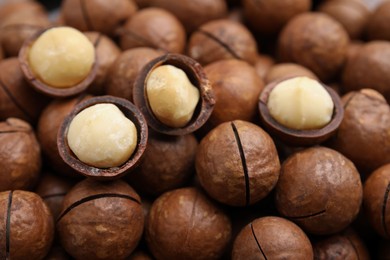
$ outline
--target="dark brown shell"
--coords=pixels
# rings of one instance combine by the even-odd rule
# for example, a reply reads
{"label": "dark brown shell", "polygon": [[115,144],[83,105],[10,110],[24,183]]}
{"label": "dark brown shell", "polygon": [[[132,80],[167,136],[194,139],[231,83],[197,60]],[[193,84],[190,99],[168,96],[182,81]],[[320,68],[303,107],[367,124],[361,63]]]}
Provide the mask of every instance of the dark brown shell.
{"label": "dark brown shell", "polygon": [[365,31],[367,23],[371,14],[367,6],[360,0],[338,0],[334,1],[325,1],[317,10],[324,13],[332,17],[340,23],[346,30],[349,35],[352,39],[358,39],[362,36]]}
{"label": "dark brown shell", "polygon": [[0,259],[43,259],[50,249],[54,235],[54,225],[52,216],[49,209],[43,201],[37,194],[26,191],[17,190],[1,192],[0,196]]}
{"label": "dark brown shell", "polygon": [[365,212],[371,224],[374,228],[376,232],[386,239],[390,238],[390,181],[390,164],[386,164],[381,167],[373,172],[371,174],[368,178],[364,184],[364,206]]}
{"label": "dark brown shell", "polygon": [[33,90],[28,84],[23,75],[17,58],[11,58],[0,61],[0,120],[5,120],[10,117],[14,117],[25,120],[34,125],[38,119],[41,112],[49,101],[49,99],[43,95]]}
{"label": "dark brown shell", "polygon": [[242,24],[225,19],[211,21],[203,25],[196,31],[192,34],[188,42],[187,55],[196,60],[203,65],[206,65],[212,62],[224,59],[241,59],[254,65],[257,54],[257,44],[251,32]]}
{"label": "dark brown shell", "polygon": [[120,38],[120,45],[123,50],[139,47],[148,47],[165,51],[163,52],[178,53],[183,53],[186,45],[186,33],[184,27],[174,15],[162,8],[147,8],[139,11],[124,24]]}
{"label": "dark brown shell", "polygon": [[117,35],[117,31],[137,10],[137,6],[133,0],[112,0],[108,1],[104,0],[66,0],[62,1],[61,10],[62,16],[65,24],[83,31],[97,31],[112,37]]}
{"label": "dark brown shell", "polygon": [[167,10],[173,14],[179,19],[186,29],[187,33],[191,33],[200,26],[205,23],[209,21],[222,18],[227,15],[227,3],[223,0],[197,0],[196,4],[191,0],[185,0],[177,1],[173,4],[171,0],[137,0],[138,2],[142,1],[145,2],[145,5],[163,8]]}
{"label": "dark brown shell", "polygon": [[73,96],[85,91],[95,78],[98,70],[98,64],[97,53],[95,50],[95,59],[91,69],[87,77],[77,84],[73,86],[65,88],[59,88],[53,87],[47,84],[34,75],[34,73],[30,67],[28,60],[28,56],[29,52],[31,46],[38,37],[47,30],[52,28],[47,28],[38,32],[31,37],[25,41],[19,53],[19,58],[20,66],[27,81],[35,90],[52,97],[56,97],[60,98]]}
{"label": "dark brown shell", "polygon": [[379,1],[380,4],[369,18],[367,24],[367,30],[366,28],[367,35],[370,40],[385,40],[390,41],[390,3],[387,2],[389,1]]}
{"label": "dark brown shell", "polygon": [[390,42],[386,41],[372,41],[365,44],[359,49],[358,53],[347,60],[342,76],[344,91],[346,92],[358,90],[365,88],[371,88],[381,93],[389,102],[390,98]]}
{"label": "dark brown shell", "polygon": [[24,190],[31,189],[36,183],[41,171],[41,149],[31,126],[26,122],[22,120],[14,118],[10,118],[5,121],[0,123],[0,160],[1,164],[0,171],[0,191],[13,190],[20,189]]}
{"label": "dark brown shell", "polygon": [[35,190],[35,191],[45,202],[49,208],[53,216],[53,218],[55,221],[61,212],[62,204],[64,198],[67,192],[73,187],[74,183],[68,179],[57,176],[51,173],[46,172],[40,180]]}
{"label": "dark brown shell", "polygon": [[270,136],[258,126],[248,122],[237,120],[230,122],[226,122],[221,124],[209,132],[207,136],[203,138],[199,146],[196,157],[196,169],[197,175],[202,186],[211,197],[223,203],[233,206],[245,206],[256,203],[267,195],[275,186],[279,176],[280,165],[278,155],[274,144]]}
{"label": "dark brown shell", "polygon": [[[141,111],[149,125],[153,129],[158,132],[170,135],[184,135],[193,132],[198,129],[207,121],[211,114],[215,103],[214,93],[203,69],[201,65],[194,60],[186,56],[178,54],[165,54],[153,60],[146,64],[138,75],[134,84],[133,95],[134,103]],[[151,71],[157,67],[163,65],[172,65],[184,71],[193,85],[199,89],[200,95],[200,99],[198,103],[193,116],[189,123],[185,127],[177,128],[169,127],[158,120],[154,115],[149,105],[145,89],[145,83]]]}
{"label": "dark brown shell", "polygon": [[344,115],[344,110],[339,95],[331,88],[323,85],[325,89],[331,97],[334,105],[333,115],[331,121],[323,127],[318,129],[302,130],[297,130],[289,128],[279,123],[273,118],[269,112],[267,104],[268,102],[268,98],[272,90],[282,81],[287,79],[282,79],[279,81],[274,81],[266,85],[260,96],[258,106],[260,113],[260,119],[270,133],[284,142],[288,144],[300,146],[306,146],[318,144],[323,142],[332,136],[340,125]]}
{"label": "dark brown shell", "polygon": [[97,182],[91,179],[86,179],[72,188],[64,198],[62,212],[57,221],[57,228],[61,243],[65,250],[76,259],[124,259],[132,253],[141,237],[144,226],[144,218],[140,198],[138,195],[129,185],[122,181],[106,182]]}
{"label": "dark brown shell", "polygon": [[344,106],[344,117],[335,136],[328,145],[332,148],[340,152],[352,161],[362,173],[368,174],[379,167],[390,162],[390,107],[382,95],[371,89],[363,89],[359,91],[350,92],[342,97],[342,102]]}
{"label": "dark brown shell", "polygon": [[242,1],[244,12],[244,14],[254,31],[257,31],[264,34],[273,35],[277,34],[290,19],[299,14],[310,10],[312,4],[310,0],[300,0],[290,1],[282,0],[262,1],[250,0]]}
{"label": "dark brown shell", "polygon": [[366,247],[364,243],[360,237],[352,229],[348,229],[342,233],[327,237],[323,238],[313,244],[314,254],[315,255],[314,259],[319,260],[339,259],[352,260],[358,259],[361,260],[370,260],[370,256]]}
{"label": "dark brown shell", "polygon": [[351,161],[339,153],[331,149],[323,147],[312,147],[296,153],[285,160],[282,166],[278,183],[276,187],[276,206],[281,215],[293,221],[303,228],[306,232],[323,235],[326,234],[333,234],[342,230],[352,223],[359,212],[362,200],[363,191],[359,173]]}
{"label": "dark brown shell", "polygon": [[257,74],[255,69],[246,62],[235,59],[215,61],[205,67],[205,72],[209,79],[215,96],[216,103],[209,119],[206,124],[212,128],[224,122],[235,120],[254,121],[258,116],[258,98],[264,87],[264,82]]}
{"label": "dark brown shell", "polygon": [[272,259],[290,259],[313,260],[313,250],[310,241],[304,232],[296,225],[292,222],[279,217],[263,217],[254,220],[254,221],[244,227],[235,239],[232,254],[232,260],[237,260],[246,259],[251,260],[257,259],[261,260]]}
{"label": "dark brown shell", "polygon": [[219,259],[226,248],[231,236],[231,224],[229,218],[201,192],[194,188],[184,188],[167,192],[160,196],[153,204],[148,217],[146,225],[146,238],[148,246],[153,255],[158,259],[189,259],[204,260]]}
{"label": "dark brown shell", "polygon": [[302,65],[313,71],[322,81],[330,80],[338,74],[342,67],[345,61],[349,38],[347,33],[343,27],[336,21],[327,15],[319,13],[312,13],[308,12],[296,16],[288,22],[279,35],[278,44],[278,55],[283,62],[294,62]]}
{"label": "dark brown shell", "polygon": [[[119,178],[133,169],[140,163],[140,160],[144,153],[146,147],[148,136],[148,130],[146,121],[140,111],[129,101],[121,98],[110,96],[98,96],[86,100],[78,104],[67,116],[63,121],[58,132],[57,140],[57,144],[60,156],[69,166],[78,172],[88,177],[95,178],[101,180],[110,180]],[[86,164],[80,161],[73,153],[68,146],[66,138],[69,126],[75,116],[84,109],[99,103],[111,103],[117,106],[124,114],[127,117],[134,123],[137,130],[137,145],[136,149],[130,158],[122,165],[117,167],[103,168],[97,168]]]}
{"label": "dark brown shell", "polygon": [[194,164],[196,151],[198,146],[198,142],[193,134],[178,136],[169,136],[158,133],[154,131],[149,131],[148,145],[147,145],[144,157],[139,165],[132,173],[127,175],[126,177],[131,185],[138,190],[153,195],[159,195],[166,191],[184,186],[188,182],[195,172]]}

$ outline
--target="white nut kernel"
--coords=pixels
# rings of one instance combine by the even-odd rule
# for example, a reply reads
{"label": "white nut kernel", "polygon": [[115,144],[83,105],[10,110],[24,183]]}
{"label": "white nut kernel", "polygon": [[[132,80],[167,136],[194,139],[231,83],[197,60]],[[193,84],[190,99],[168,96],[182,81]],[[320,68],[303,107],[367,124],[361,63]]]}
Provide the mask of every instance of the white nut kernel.
{"label": "white nut kernel", "polygon": [[92,68],[95,58],[95,50],[93,45],[84,34],[77,30],[70,27],[57,27],[45,31],[32,45],[29,51],[28,57],[29,65],[36,77],[50,86],[57,88],[64,88],[71,87],[77,84],[87,77]]}
{"label": "white nut kernel", "polygon": [[278,84],[270,93],[267,104],[268,109],[272,117],[279,123],[291,129],[302,130],[317,129],[321,128],[330,122],[333,114],[334,104],[330,95],[318,81],[305,77],[296,77],[284,81]]}
{"label": "white nut kernel", "polygon": [[74,117],[71,121],[67,135],[67,141],[70,148],[80,161],[92,166],[102,168],[106,168],[120,166],[128,160],[135,150],[137,143],[137,131],[133,122],[126,117],[115,105],[106,103],[94,105],[83,110]]}
{"label": "white nut kernel", "polygon": [[153,113],[157,118],[160,121],[164,124],[173,127],[184,127],[191,119],[200,97],[199,90],[194,86],[191,83],[184,71],[171,65],[164,65],[158,67],[151,72],[146,82],[146,91],[149,104]]}

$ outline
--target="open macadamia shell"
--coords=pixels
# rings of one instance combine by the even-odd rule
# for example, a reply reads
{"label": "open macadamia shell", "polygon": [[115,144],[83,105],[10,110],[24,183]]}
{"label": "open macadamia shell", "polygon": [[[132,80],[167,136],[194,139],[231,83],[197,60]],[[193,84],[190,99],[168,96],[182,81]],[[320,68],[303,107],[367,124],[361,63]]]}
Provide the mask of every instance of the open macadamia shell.
{"label": "open macadamia shell", "polygon": [[94,80],[96,76],[98,68],[97,55],[96,50],[94,56],[95,54],[94,62],[88,75],[80,82],[73,86],[64,88],[60,88],[51,86],[39,79],[35,74],[30,66],[28,57],[31,47],[36,40],[46,31],[54,27],[50,27],[40,31],[25,41],[19,53],[19,58],[20,66],[26,79],[31,86],[36,90],[48,96],[61,98],[66,97],[73,96],[82,92],[86,90],[88,87]]}
{"label": "open macadamia shell", "polygon": [[259,98],[259,105],[260,117],[262,122],[270,133],[271,134],[287,144],[299,146],[308,146],[318,144],[323,142],[333,135],[336,131],[341,123],[344,114],[344,110],[339,95],[331,88],[322,84],[326,91],[328,92],[332,99],[334,106],[333,114],[330,122],[323,127],[318,129],[302,130],[298,130],[286,127],[275,120],[270,113],[267,104],[270,93],[277,85],[287,79],[283,79],[279,81],[274,81],[266,85]]}
{"label": "open macadamia shell", "polygon": [[[178,54],[165,54],[147,63],[138,75],[134,84],[133,95],[134,103],[141,111],[150,127],[156,131],[164,134],[173,135],[184,135],[193,132],[201,127],[208,119],[212,113],[215,102],[215,98],[211,86],[201,65],[194,60],[186,56]],[[146,82],[149,76],[154,69],[163,65],[171,65],[184,71],[191,82],[199,91],[200,97],[191,120],[183,127],[176,128],[168,126],[161,122],[157,118],[153,113],[149,104],[146,92]]]}
{"label": "open macadamia shell", "polygon": [[[60,155],[65,162],[72,168],[83,175],[101,180],[110,180],[119,178],[130,171],[139,164],[140,160],[144,153],[147,144],[148,134],[147,124],[142,114],[131,102],[121,98],[110,96],[101,96],[97,97],[93,97],[78,104],[74,109],[64,120],[59,130],[57,138],[57,144]],[[137,130],[137,143],[136,148],[130,158],[125,163],[118,167],[102,168],[93,167],[79,160],[71,150],[68,145],[67,136],[70,124],[76,115],[83,110],[91,106],[102,103],[110,103],[116,105],[124,114],[128,118],[133,122]]]}

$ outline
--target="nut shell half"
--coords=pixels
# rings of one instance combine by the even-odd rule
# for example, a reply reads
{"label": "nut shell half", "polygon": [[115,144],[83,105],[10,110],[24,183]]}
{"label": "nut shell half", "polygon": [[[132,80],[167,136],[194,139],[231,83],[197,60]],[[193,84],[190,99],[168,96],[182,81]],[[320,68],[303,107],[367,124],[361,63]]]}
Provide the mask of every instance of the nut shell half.
{"label": "nut shell half", "polygon": [[[92,177],[101,180],[110,180],[119,178],[130,171],[139,164],[140,160],[144,153],[146,147],[148,136],[148,130],[146,122],[140,111],[129,101],[121,98],[110,96],[99,96],[84,101],[78,104],[74,109],[64,120],[59,130],[57,138],[57,144],[60,156],[68,165],[78,172],[88,177]],[[124,114],[128,118],[135,124],[137,131],[137,148],[127,162],[117,167],[103,168],[99,168],[88,165],[79,160],[70,149],[66,138],[69,126],[74,117],[85,108],[102,103],[110,103],[116,105]]]}
{"label": "nut shell half", "polygon": [[[215,102],[215,98],[211,86],[201,65],[194,60],[186,56],[178,54],[166,54],[147,63],[138,75],[134,84],[133,94],[134,104],[140,109],[146,120],[149,126],[158,132],[170,135],[183,135],[193,132],[201,127],[208,119],[212,113]],[[159,121],[154,115],[148,102],[145,85],[150,73],[156,68],[163,65],[172,65],[184,71],[190,80],[192,84],[198,88],[200,93],[200,99],[195,110],[192,118],[186,126],[178,128],[168,126]]]}

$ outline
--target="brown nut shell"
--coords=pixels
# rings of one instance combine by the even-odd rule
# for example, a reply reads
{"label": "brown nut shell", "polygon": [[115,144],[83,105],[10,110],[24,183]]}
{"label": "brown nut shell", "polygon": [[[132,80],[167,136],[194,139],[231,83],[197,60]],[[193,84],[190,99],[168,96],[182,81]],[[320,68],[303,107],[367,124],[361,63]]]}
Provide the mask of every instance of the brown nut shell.
{"label": "brown nut shell", "polygon": [[[72,168],[85,176],[98,179],[99,180],[110,180],[119,178],[130,171],[138,165],[145,151],[148,137],[148,131],[147,124],[141,112],[129,101],[121,98],[110,96],[98,96],[86,100],[78,104],[71,113],[69,113],[62,123],[58,132],[57,141],[58,150],[60,155],[65,162],[67,164]],[[111,103],[117,106],[124,114],[127,117],[134,123],[137,130],[137,146],[130,159],[120,166],[107,168],[97,168],[86,164],[79,160],[69,148],[66,137],[70,123],[77,114],[86,108],[101,103]]]}
{"label": "brown nut shell", "polygon": [[280,168],[279,158],[273,141],[269,135],[262,129],[256,125],[245,121],[235,120],[236,121],[226,122],[219,125],[208,133],[202,140],[197,151],[196,159],[195,163],[197,175],[202,186],[210,196],[220,202],[233,206],[247,206],[255,203],[266,197],[276,184],[278,180]]}
{"label": "brown nut shell", "polygon": [[328,237],[323,238],[313,244],[314,255],[314,259],[319,260],[339,259],[352,260],[356,259],[361,260],[370,260],[370,256],[366,247],[364,243],[357,233],[350,229],[348,229],[338,234]]}
{"label": "brown nut shell", "polygon": [[34,125],[38,119],[41,112],[49,101],[47,97],[37,92],[29,86],[23,75],[17,58],[11,58],[0,61],[0,119],[5,120],[10,117],[14,117],[25,120]]}
{"label": "brown nut shell", "polygon": [[272,259],[290,259],[313,260],[313,250],[310,241],[302,229],[292,222],[286,219],[279,217],[273,217],[269,216],[256,219],[243,228],[235,239],[232,254],[232,260],[251,259],[259,259],[263,260]]}
{"label": "brown nut shell", "polygon": [[150,210],[146,225],[146,238],[148,246],[153,255],[158,259],[174,259],[203,260],[220,259],[231,237],[231,223],[227,215],[222,211],[200,191],[195,188],[182,188],[165,193],[155,200]]}
{"label": "brown nut shell", "polygon": [[71,189],[65,197],[63,203],[62,211],[57,221],[57,229],[61,243],[65,250],[76,259],[124,259],[132,253],[141,238],[144,226],[144,216],[139,195],[127,184],[120,180],[112,182],[98,182],[89,178],[79,183]]}
{"label": "brown nut shell", "polygon": [[343,27],[336,21],[328,15],[320,13],[306,12],[296,16],[288,22],[279,35],[278,44],[278,55],[283,62],[294,62],[302,65],[313,71],[323,82],[331,79],[337,75],[344,64],[349,40],[349,36]]}
{"label": "brown nut shell", "polygon": [[283,80],[270,82],[264,89],[260,95],[258,106],[260,113],[260,117],[262,122],[270,133],[289,145],[304,146],[309,146],[323,142],[332,136],[336,131],[343,119],[344,111],[339,95],[331,88],[323,85],[325,89],[331,97],[334,105],[333,115],[331,121],[326,125],[320,129],[308,130],[297,130],[289,128],[277,122],[271,115],[267,106],[268,98],[272,90],[282,81],[287,79],[281,79]]}
{"label": "brown nut shell", "polygon": [[105,34],[111,37],[116,36],[118,30],[137,10],[137,6],[133,0],[112,0],[108,1],[104,0],[63,0],[61,7],[61,11],[64,22],[67,25],[76,28],[81,31],[97,31]]}
{"label": "brown nut shell", "polygon": [[388,1],[384,1],[380,3],[380,4],[369,18],[368,20],[367,27],[366,32],[367,30],[367,35],[370,40],[385,40],[389,41],[390,39],[390,4]]}
{"label": "brown nut shell", "polygon": [[347,60],[342,76],[344,91],[348,92],[358,90],[365,88],[371,88],[381,93],[386,98],[389,103],[390,99],[390,41],[372,41],[364,44],[358,51],[358,52]]}
{"label": "brown nut shell", "polygon": [[[149,125],[153,129],[158,132],[170,135],[183,135],[193,132],[201,127],[208,119],[212,113],[215,102],[214,94],[211,86],[201,65],[194,60],[186,56],[178,54],[166,54],[155,59],[146,64],[138,75],[134,84],[133,95],[134,103],[141,111]],[[163,65],[172,65],[184,71],[193,85],[198,88],[200,94],[200,98],[191,120],[186,126],[180,128],[176,128],[165,125],[156,118],[153,113],[148,102],[145,85],[151,71],[157,67]]]}
{"label": "brown nut shell", "polygon": [[368,178],[364,184],[364,196],[363,200],[365,212],[371,224],[374,228],[376,232],[386,239],[390,239],[390,171],[390,164],[386,164],[373,172]]}
{"label": "brown nut shell", "polygon": [[52,216],[48,208],[41,198],[36,194],[31,192],[19,190],[13,191],[5,191],[0,193],[0,259],[43,259],[50,249],[54,235],[54,225]]}
{"label": "brown nut shell", "polygon": [[36,90],[48,96],[62,98],[76,95],[86,90],[91,83],[92,83],[96,76],[98,68],[97,52],[95,50],[95,59],[91,69],[87,77],[77,84],[73,86],[65,88],[59,88],[53,87],[40,80],[34,73],[30,67],[28,59],[29,50],[36,39],[43,33],[47,30],[52,28],[47,28],[40,31],[25,41],[19,53],[19,60],[21,68],[23,72],[24,76],[29,84]]}
{"label": "brown nut shell", "polygon": [[254,64],[258,53],[257,44],[253,35],[244,25],[227,19],[221,19],[219,20],[214,20],[202,25],[199,29],[192,34],[188,42],[187,52],[190,57],[196,60],[202,65],[206,65],[212,62],[224,59],[240,59],[252,64]]}
{"label": "brown nut shell", "polygon": [[179,53],[183,53],[186,43],[186,33],[184,27],[174,15],[164,9],[152,7],[153,8],[146,8],[139,11],[124,24],[122,32],[120,36],[120,45],[123,50],[139,47],[148,47],[163,50],[164,52]]}
{"label": "brown nut shell", "polygon": [[346,30],[349,35],[351,39],[360,39],[366,28],[367,22],[371,14],[367,6],[360,0],[334,0],[332,1],[324,1],[318,9],[318,11],[325,13],[332,17],[340,23]]}
{"label": "brown nut shell", "polygon": [[363,195],[363,190],[359,173],[351,161],[338,152],[328,148],[316,146],[301,151],[293,154],[285,160],[282,166],[278,183],[276,187],[276,206],[281,215],[286,217],[298,224],[301,228],[307,232],[320,235],[331,234],[341,231],[351,224],[357,215],[360,209]]}
{"label": "brown nut shell", "polygon": [[294,63],[280,63],[274,65],[270,67],[267,73],[265,74],[264,78],[265,84],[269,84],[273,81],[280,81],[280,80],[294,77],[303,76],[311,78],[316,80],[320,80],[318,78],[312,71],[305,67],[301,65]]}
{"label": "brown nut shell", "polygon": [[31,189],[36,183],[41,171],[41,151],[40,146],[37,140],[32,127],[25,121],[15,118],[10,118],[5,121],[0,123],[0,159],[1,163],[0,174],[0,191],[13,190],[20,189],[24,190]]}
{"label": "brown nut shell", "polygon": [[342,97],[342,101],[344,108],[344,117],[340,125],[334,138],[330,139],[329,146],[338,151],[350,159],[363,174],[369,174],[379,167],[390,162],[390,107],[383,96],[373,89],[361,89],[363,90],[350,92]]}

